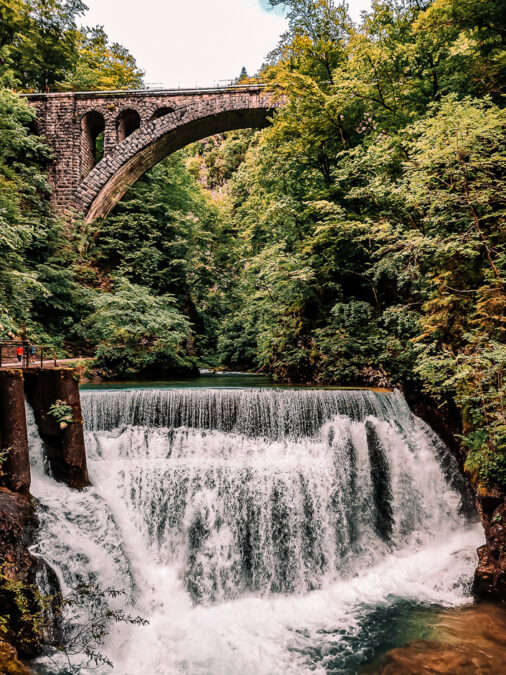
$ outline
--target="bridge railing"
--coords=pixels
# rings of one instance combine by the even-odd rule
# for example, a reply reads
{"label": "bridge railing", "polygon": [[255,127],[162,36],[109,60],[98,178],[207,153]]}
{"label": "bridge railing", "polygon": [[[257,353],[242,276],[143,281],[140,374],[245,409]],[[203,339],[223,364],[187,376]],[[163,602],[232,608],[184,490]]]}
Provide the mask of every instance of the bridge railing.
{"label": "bridge railing", "polygon": [[225,92],[233,90],[242,90],[266,88],[271,85],[257,78],[248,78],[248,82],[238,83],[233,80],[227,81],[223,80],[208,86],[185,87],[181,86],[175,88],[153,87],[148,87],[141,89],[92,90],[86,91],[42,92],[30,92],[22,93],[21,96],[29,98],[44,97],[53,97],[73,95],[78,96],[94,96],[98,97],[120,95],[124,96],[145,94],[156,95],[170,95],[213,93]]}
{"label": "bridge railing", "polygon": [[56,367],[57,361],[55,350],[51,346],[37,345],[33,344],[26,340],[12,340],[10,341],[0,341],[0,368],[5,367],[18,367],[27,368],[33,365],[43,367]]}

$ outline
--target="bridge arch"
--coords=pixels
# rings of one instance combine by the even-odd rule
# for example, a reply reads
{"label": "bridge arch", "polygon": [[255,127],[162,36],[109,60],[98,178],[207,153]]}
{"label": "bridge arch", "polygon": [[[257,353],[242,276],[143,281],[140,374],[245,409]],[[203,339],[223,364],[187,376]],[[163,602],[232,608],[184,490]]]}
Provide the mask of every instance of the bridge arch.
{"label": "bridge arch", "polygon": [[156,109],[153,113],[151,117],[152,120],[155,120],[168,114],[174,112],[175,108],[173,107],[166,106],[162,106],[162,107]]}
{"label": "bridge arch", "polygon": [[80,170],[81,178],[85,178],[86,176],[100,160],[98,144],[99,138],[105,131],[105,117],[101,111],[94,109],[86,112],[81,116],[80,123],[81,132],[80,153]]}
{"label": "bridge arch", "polygon": [[138,129],[141,124],[141,117],[137,110],[130,108],[126,108],[119,113],[116,119],[116,133],[117,141],[120,142],[124,140]]}
{"label": "bridge arch", "polygon": [[285,97],[280,91],[274,92],[263,83],[197,89],[127,90],[24,94],[37,117],[38,128],[53,152],[48,176],[51,187],[51,201],[56,212],[69,221],[83,216],[88,222],[108,214],[130,186],[144,173],[168,155],[190,143],[215,134],[242,128],[259,128],[267,125],[270,114],[285,103]]}
{"label": "bridge arch", "polygon": [[266,96],[249,97],[250,96],[211,97],[177,108],[143,124],[115,146],[84,178],[74,193],[71,205],[74,212],[84,214],[87,223],[107,215],[130,187],[147,171],[170,154],[193,142],[212,135],[236,129],[265,127],[274,108],[279,107]]}

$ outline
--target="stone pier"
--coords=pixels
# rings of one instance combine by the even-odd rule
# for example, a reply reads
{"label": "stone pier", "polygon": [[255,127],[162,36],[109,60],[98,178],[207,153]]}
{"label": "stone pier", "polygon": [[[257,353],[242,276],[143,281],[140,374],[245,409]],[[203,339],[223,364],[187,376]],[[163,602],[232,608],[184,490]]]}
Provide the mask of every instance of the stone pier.
{"label": "stone pier", "polygon": [[[29,494],[30,480],[30,461],[25,409],[25,395],[34,411],[35,419],[54,478],[76,488],[81,488],[89,485],[78,383],[72,369],[66,368],[45,369],[37,368],[0,370],[0,486],[17,493]],[[50,407],[59,400],[72,408],[73,421],[62,429],[57,421],[50,413]]]}
{"label": "stone pier", "polygon": [[25,408],[25,402],[23,380],[23,372],[20,368],[0,371],[0,486],[16,492],[28,493],[30,484],[30,467]]}
{"label": "stone pier", "polygon": [[[24,389],[28,400],[33,409],[40,436],[44,443],[44,447],[54,478],[76,488],[82,488],[89,485],[83,430],[83,425],[78,384],[73,370],[68,368],[43,369],[39,368],[30,368],[25,371],[25,382]],[[57,401],[61,401],[72,408],[73,422],[62,428],[50,413],[50,408]]]}

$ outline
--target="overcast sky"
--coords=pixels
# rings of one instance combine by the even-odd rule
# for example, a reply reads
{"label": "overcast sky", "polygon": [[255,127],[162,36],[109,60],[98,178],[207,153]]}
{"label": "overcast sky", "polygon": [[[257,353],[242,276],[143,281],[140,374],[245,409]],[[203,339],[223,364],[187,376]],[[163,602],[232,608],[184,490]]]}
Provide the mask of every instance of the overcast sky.
{"label": "overcast sky", "polygon": [[[103,25],[110,38],[128,48],[144,71],[146,84],[169,87],[188,86],[207,86],[238,77],[242,66],[246,67],[249,74],[254,74],[262,64],[268,52],[276,46],[279,37],[287,28],[281,11],[266,10],[267,0],[140,0],[84,0],[90,8],[83,20],[84,25]],[[358,21],[361,11],[370,7],[370,0],[348,0],[352,17]]]}

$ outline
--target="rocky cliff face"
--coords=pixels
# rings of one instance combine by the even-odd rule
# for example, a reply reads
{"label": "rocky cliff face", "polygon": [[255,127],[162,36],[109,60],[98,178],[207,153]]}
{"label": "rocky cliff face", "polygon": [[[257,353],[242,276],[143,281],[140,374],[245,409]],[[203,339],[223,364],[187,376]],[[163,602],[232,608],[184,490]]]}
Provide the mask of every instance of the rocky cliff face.
{"label": "rocky cliff face", "polygon": [[489,489],[477,495],[477,506],[485,530],[486,544],[478,549],[479,563],[475,573],[474,584],[473,588],[476,595],[506,601],[506,504],[505,495],[495,489]]}
{"label": "rocky cliff face", "polygon": [[29,496],[13,492],[5,488],[0,488],[0,605],[2,609],[2,617],[8,619],[3,638],[9,642],[25,656],[33,656],[36,652],[37,635],[33,633],[33,628],[25,619],[17,601],[17,588],[26,589],[27,607],[29,612],[34,599],[30,588],[35,582],[38,561],[30,553],[28,549],[37,522],[34,513],[33,501]]}
{"label": "rocky cliff face", "polygon": [[[497,488],[478,489],[474,486],[470,486],[473,492],[477,510],[484,528],[486,543],[478,549],[478,566],[475,573],[473,588],[475,595],[479,597],[506,602],[506,495]],[[458,409],[450,404],[442,408],[437,405],[419,392],[406,392],[406,397],[414,413],[426,421],[442,438],[463,467],[465,456],[458,438],[462,432],[463,425]]]}

